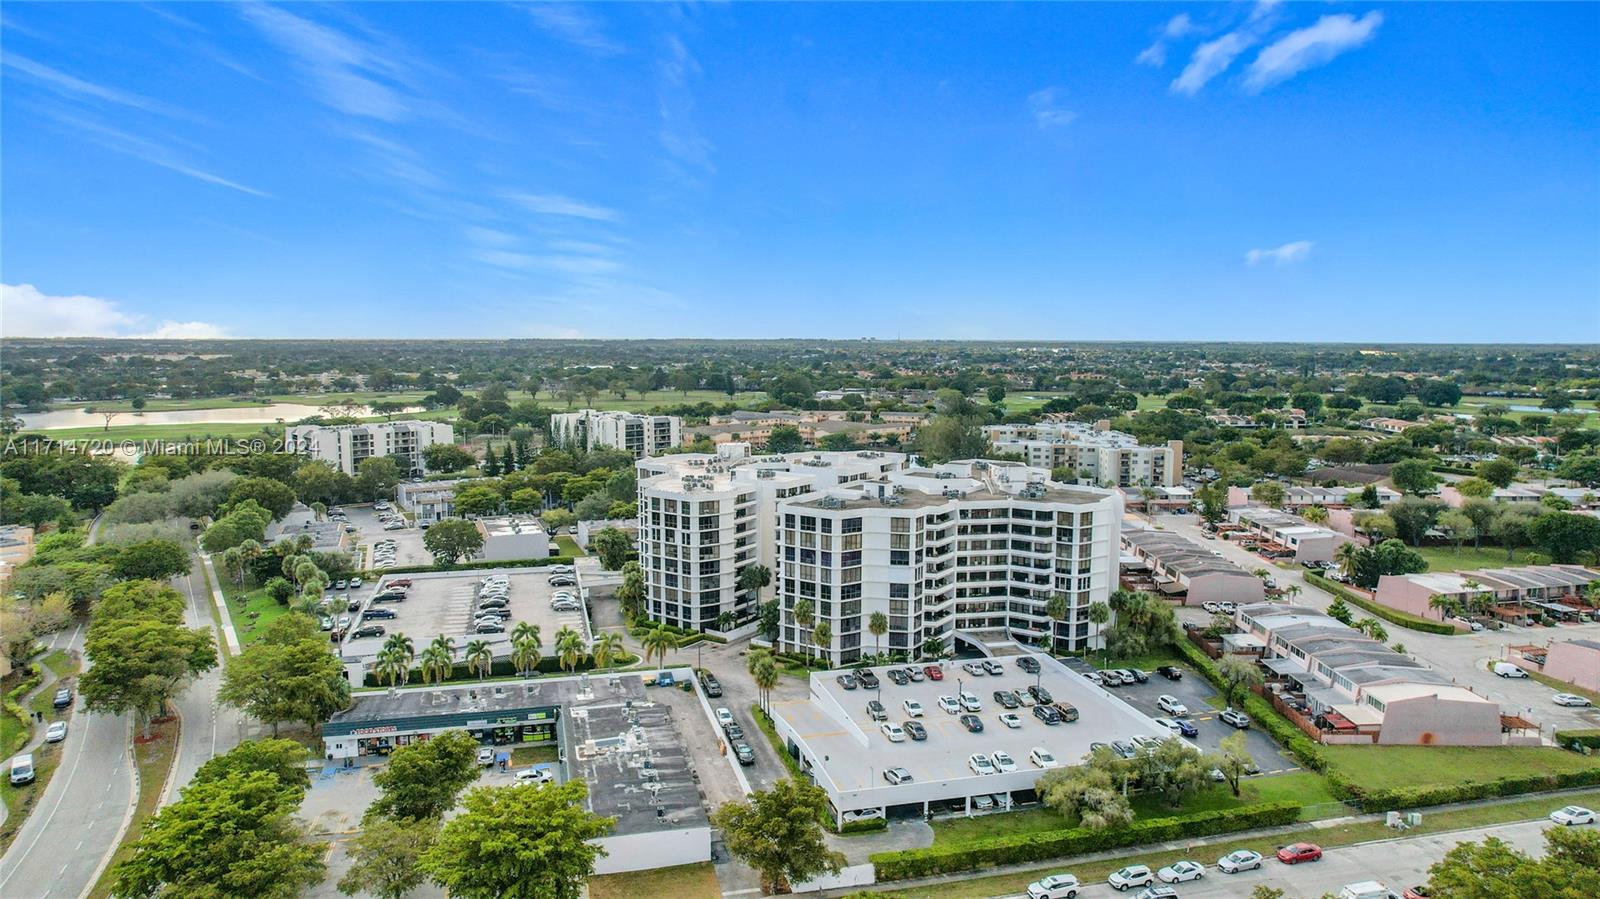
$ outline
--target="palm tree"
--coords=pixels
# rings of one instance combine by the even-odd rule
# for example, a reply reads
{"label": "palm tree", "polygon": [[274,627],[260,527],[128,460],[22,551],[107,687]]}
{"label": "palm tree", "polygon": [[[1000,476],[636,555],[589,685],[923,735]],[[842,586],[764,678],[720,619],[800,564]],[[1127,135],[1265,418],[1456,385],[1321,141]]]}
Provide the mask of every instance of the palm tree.
{"label": "palm tree", "polygon": [[780,674],[776,661],[770,650],[759,648],[751,651],[747,663],[749,671],[761,697],[762,709],[770,712],[770,692],[779,682]]}
{"label": "palm tree", "polygon": [[436,648],[443,652],[447,658],[453,658],[455,647],[453,639],[443,635],[438,635],[430,644],[430,648]]}
{"label": "palm tree", "polygon": [[1048,645],[1050,651],[1055,652],[1057,647],[1056,630],[1055,624],[1065,620],[1070,610],[1069,602],[1066,596],[1061,594],[1055,594],[1050,597],[1046,604],[1046,614],[1051,621]]}
{"label": "palm tree", "polygon": [[1293,605],[1295,598],[1303,592],[1303,588],[1298,584],[1291,583],[1282,589],[1282,593],[1289,598],[1289,604]]}
{"label": "palm tree", "polygon": [[596,669],[609,668],[613,661],[620,657],[624,651],[623,639],[621,634],[616,632],[603,632],[594,641],[591,646],[591,653]]}
{"label": "palm tree", "polygon": [[465,649],[464,659],[470,670],[475,670],[481,679],[485,678],[492,671],[493,655],[488,641],[477,639],[469,642]]}
{"label": "palm tree", "polygon": [[448,652],[436,642],[429,645],[422,653],[419,660],[422,677],[424,683],[442,682],[448,678],[453,668],[453,662]]}
{"label": "palm tree", "polygon": [[316,501],[311,504],[311,509],[317,522],[323,522],[327,509],[326,504],[320,501]]}
{"label": "palm tree", "polygon": [[723,611],[716,617],[717,629],[724,632],[731,630],[737,624],[737,616],[731,611]]}
{"label": "palm tree", "polygon": [[527,676],[537,668],[542,657],[540,646],[536,638],[525,637],[520,640],[512,640],[511,662],[521,676]]}
{"label": "palm tree", "polygon": [[665,659],[668,652],[676,649],[678,644],[678,637],[662,626],[657,627],[647,633],[640,641],[645,651],[645,659],[647,663],[653,657],[659,659],[658,670],[664,667]]}
{"label": "palm tree", "polygon": [[[1096,626],[1097,632],[1102,631],[1105,624],[1111,620],[1111,609],[1107,603],[1098,601],[1090,604],[1087,610],[1087,616],[1089,621]],[[1104,640],[1101,645],[1104,651]]]}
{"label": "palm tree", "polygon": [[[791,613],[798,628],[802,631],[809,631],[814,621],[814,608],[810,600],[800,600],[794,606]],[[809,642],[802,642],[797,634],[796,644],[804,648],[808,665],[810,659]]]}
{"label": "palm tree", "polygon": [[881,637],[887,632],[889,625],[887,616],[881,612],[873,612],[869,619],[868,629],[875,639],[875,658],[881,658]]}
{"label": "palm tree", "polygon": [[513,628],[509,637],[514,645],[520,642],[530,642],[536,654],[542,650],[542,640],[539,626],[526,621],[520,621]]}
{"label": "palm tree", "polygon": [[415,646],[413,641],[402,633],[397,632],[388,636],[382,648],[386,651],[392,649],[397,650],[407,665],[411,664],[416,656]]}
{"label": "palm tree", "polygon": [[1382,642],[1387,639],[1387,632],[1381,622],[1374,618],[1368,617],[1360,620],[1355,624],[1356,629],[1377,641]]}
{"label": "palm tree", "polygon": [[1461,611],[1461,603],[1455,597],[1442,594],[1433,594],[1428,600],[1428,607],[1440,613],[1440,618],[1451,617],[1459,615]]}
{"label": "palm tree", "polygon": [[587,645],[580,634],[569,627],[563,627],[555,636],[555,650],[560,666],[565,670],[572,671],[581,662],[587,653]]}
{"label": "palm tree", "polygon": [[381,681],[385,679],[390,687],[406,683],[409,678],[409,665],[404,651],[398,648],[385,646],[375,657],[374,673]]}
{"label": "palm tree", "polygon": [[1357,562],[1361,557],[1363,550],[1353,540],[1341,544],[1335,551],[1335,561],[1338,562],[1344,574],[1348,577],[1353,576]]}
{"label": "palm tree", "polygon": [[[820,621],[812,631],[812,641],[818,650],[821,657],[831,654],[831,626],[828,621]],[[831,667],[831,658],[827,660]]]}

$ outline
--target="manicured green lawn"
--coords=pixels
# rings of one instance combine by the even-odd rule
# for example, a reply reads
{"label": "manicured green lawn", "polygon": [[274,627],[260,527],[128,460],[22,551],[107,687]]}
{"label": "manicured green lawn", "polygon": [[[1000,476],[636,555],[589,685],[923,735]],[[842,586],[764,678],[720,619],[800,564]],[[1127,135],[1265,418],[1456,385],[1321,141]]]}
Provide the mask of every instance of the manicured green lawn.
{"label": "manicured green lawn", "polygon": [[1453,547],[1445,546],[1420,547],[1416,551],[1429,563],[1429,571],[1462,571],[1476,569],[1538,564],[1548,561],[1546,557],[1527,549],[1518,549],[1514,551],[1511,561],[1507,561],[1506,550],[1496,547],[1476,548],[1466,544],[1457,552]]}
{"label": "manicured green lawn", "polygon": [[565,535],[560,535],[555,538],[555,542],[557,551],[556,554],[573,557],[585,556],[586,554],[582,548],[578,546],[573,537]]}
{"label": "manicured green lawn", "polygon": [[55,650],[48,654],[40,661],[58,678],[77,673],[80,664],[65,650]]}
{"label": "manicured green lawn", "polygon": [[[1143,819],[1233,808],[1273,801],[1297,801],[1309,807],[1338,801],[1328,791],[1322,777],[1310,772],[1291,773],[1246,779],[1241,785],[1241,796],[1236,799],[1225,785],[1214,786],[1187,801],[1180,810],[1171,809],[1159,797],[1139,795],[1130,798],[1136,817]],[[1009,813],[939,820],[932,822],[935,846],[957,844],[976,839],[1057,830],[1074,826],[1075,822],[1050,809],[1037,808]]]}
{"label": "manicured green lawn", "polygon": [[591,899],[635,899],[639,897],[658,897],[664,899],[718,899],[722,896],[713,865],[708,861],[688,865],[590,877],[588,881],[588,893]]}
{"label": "manicured green lawn", "polygon": [[[242,591],[230,583],[224,583],[224,594],[228,599],[230,615],[236,627],[241,645],[248,645],[258,638],[263,628],[274,619],[290,611],[288,606],[280,605],[268,595],[262,587]],[[237,600],[241,594],[246,598],[242,607]]]}
{"label": "manicured green lawn", "polygon": [[[750,404],[770,399],[765,392],[738,392],[731,397],[719,391],[694,390],[683,393],[673,390],[662,390],[643,393],[629,392],[626,398],[620,398],[609,392],[596,395],[592,407],[601,410],[630,411],[643,411],[654,407],[707,402],[717,405],[733,402],[746,409]],[[562,412],[585,408],[589,404],[583,396],[575,397],[569,410],[565,400],[542,391],[536,397],[539,404],[557,412]],[[512,391],[507,396],[513,404],[530,396],[524,391]]]}
{"label": "manicured green lawn", "polygon": [[25,744],[30,736],[31,724],[25,722],[9,711],[2,711],[0,715],[0,756],[9,757]]}
{"label": "manicured green lawn", "polygon": [[1327,746],[1322,749],[1332,766],[1355,782],[1370,789],[1382,789],[1454,783],[1491,781],[1505,775],[1532,772],[1558,773],[1593,768],[1597,763],[1595,759],[1551,747],[1365,746]]}

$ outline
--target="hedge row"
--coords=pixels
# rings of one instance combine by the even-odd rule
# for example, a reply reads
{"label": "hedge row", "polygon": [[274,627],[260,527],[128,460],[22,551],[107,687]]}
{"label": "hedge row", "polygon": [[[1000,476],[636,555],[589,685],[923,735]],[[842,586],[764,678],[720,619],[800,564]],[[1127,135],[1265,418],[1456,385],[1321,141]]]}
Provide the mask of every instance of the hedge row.
{"label": "hedge row", "polygon": [[440,564],[373,569],[361,572],[362,577],[372,578],[396,575],[471,570],[553,566],[573,563],[573,556],[557,556],[544,558],[513,560],[472,560],[450,564]]}
{"label": "hedge row", "polygon": [[[587,656],[570,672],[561,669],[558,658],[551,656],[542,657],[534,674],[578,673],[595,670],[592,658]],[[464,663],[457,663],[444,683],[462,683],[480,680],[478,673]],[[491,665],[489,677],[507,677],[521,674],[508,658],[496,658]],[[634,665],[639,661],[638,657],[625,653],[612,660],[611,669],[624,668]],[[369,670],[364,680],[364,686],[371,687],[387,686],[386,682]],[[411,668],[407,684],[418,684],[422,682],[420,668]]]}
{"label": "hedge row", "polygon": [[680,638],[678,644],[679,648],[687,647],[699,642],[707,641],[725,645],[728,641],[725,637],[665,624],[658,624],[652,623],[630,627],[627,633],[636,638],[641,639],[647,634],[656,629],[664,629]]}
{"label": "hedge row", "polygon": [[1137,821],[1125,827],[1107,830],[1095,830],[1079,827],[1037,833],[1000,836],[976,840],[959,845],[878,853],[870,856],[879,882],[978,870],[996,866],[1035,862],[1102,850],[1291,824],[1298,820],[1303,806],[1294,802],[1275,802],[1235,809],[1202,812],[1183,816]]}
{"label": "hedge row", "polygon": [[1414,808],[1595,785],[1600,784],[1600,766],[1588,769],[1557,774],[1522,774],[1503,777],[1492,781],[1443,784],[1426,787],[1367,790],[1335,772],[1328,775],[1328,784],[1335,795],[1343,795],[1357,803],[1364,812],[1372,813]]}
{"label": "hedge row", "polygon": [[[1318,744],[1274,709],[1268,701],[1254,693],[1248,693],[1243,703],[1243,710],[1282,746],[1290,752],[1302,766],[1315,772],[1322,773],[1328,769],[1327,761]],[[1223,681],[1212,660],[1187,640],[1180,639],[1174,644],[1184,659],[1219,690],[1223,689]]]}
{"label": "hedge row", "polygon": [[1384,606],[1359,595],[1326,578],[1308,571],[1303,576],[1308,582],[1384,620],[1408,629],[1435,634],[1454,635],[1459,632],[1453,625],[1434,621]]}
{"label": "hedge row", "polygon": [[1575,744],[1583,746],[1593,750],[1600,750],[1600,729],[1581,729],[1579,730],[1558,731],[1554,733],[1555,744],[1565,747],[1569,747]]}

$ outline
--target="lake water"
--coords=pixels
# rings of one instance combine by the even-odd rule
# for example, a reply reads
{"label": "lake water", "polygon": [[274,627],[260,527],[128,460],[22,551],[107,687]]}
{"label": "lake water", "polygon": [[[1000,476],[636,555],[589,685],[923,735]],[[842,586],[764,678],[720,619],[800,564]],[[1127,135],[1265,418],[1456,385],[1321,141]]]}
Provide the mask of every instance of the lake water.
{"label": "lake water", "polygon": [[[270,424],[280,421],[289,422],[324,414],[320,406],[292,403],[276,403],[268,405],[244,405],[217,409],[133,412],[120,412],[111,422],[110,426],[227,423],[247,423]],[[25,430],[47,430],[104,426],[105,421],[102,415],[76,408],[42,413],[25,413],[20,415]],[[356,414],[364,417],[378,415],[369,406],[355,406]],[[419,411],[424,407],[416,406],[402,410],[407,413]]]}

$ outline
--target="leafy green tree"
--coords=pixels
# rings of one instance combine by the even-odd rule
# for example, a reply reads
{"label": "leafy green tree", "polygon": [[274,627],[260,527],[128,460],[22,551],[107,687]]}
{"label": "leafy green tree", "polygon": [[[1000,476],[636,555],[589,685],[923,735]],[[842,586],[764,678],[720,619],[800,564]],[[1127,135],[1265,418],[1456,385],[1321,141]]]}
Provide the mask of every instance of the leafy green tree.
{"label": "leafy green tree", "polygon": [[1420,545],[1428,529],[1434,526],[1445,507],[1443,503],[1433,499],[1425,499],[1408,496],[1390,505],[1386,513],[1394,523],[1399,537],[1412,546]]}
{"label": "leafy green tree", "polygon": [[479,769],[476,762],[477,742],[466,731],[449,731],[427,741],[400,747],[392,753],[388,762],[372,777],[381,792],[366,813],[366,818],[383,817],[393,820],[412,819],[437,819],[452,808],[463,790],[479,777]]}
{"label": "leafy green tree", "polygon": [[390,456],[373,456],[361,461],[358,466],[354,484],[355,491],[360,499],[373,501],[391,499],[402,476],[398,463]]}
{"label": "leafy green tree", "polygon": [[411,820],[407,819],[397,821],[384,818],[375,818],[364,822],[361,833],[346,843],[346,850],[353,864],[339,880],[338,889],[345,895],[372,895],[385,899],[401,899],[422,884],[426,876],[420,868],[420,860],[437,839],[440,826],[436,819]]}
{"label": "leafy green tree", "polygon": [[828,849],[819,818],[830,813],[826,795],[819,787],[786,778],[777,782],[771,790],[757,790],[744,802],[724,803],[712,816],[713,825],[722,830],[728,851],[756,870],[760,876],[762,889],[768,893],[788,892],[794,884],[813,879],[822,874],[836,874],[844,864],[844,855]]}
{"label": "leafy green tree", "polygon": [[1248,692],[1250,688],[1261,683],[1263,678],[1258,665],[1247,657],[1229,654],[1223,656],[1216,665],[1222,684],[1224,699],[1227,705],[1233,706],[1237,698]]}
{"label": "leafy green tree", "polygon": [[773,453],[784,453],[797,452],[804,449],[804,441],[797,427],[785,424],[774,425],[769,434],[766,446],[767,451]]}
{"label": "leafy green tree", "polygon": [[1542,858],[1533,858],[1496,837],[1486,837],[1482,843],[1460,842],[1429,869],[1428,895],[1440,899],[1581,899],[1600,895],[1600,834],[1596,830],[1554,827],[1544,830],[1546,850]]}
{"label": "leafy green tree", "polygon": [[482,484],[473,484],[457,491],[454,498],[454,506],[457,513],[464,516],[484,516],[496,513],[501,507],[503,500],[500,492],[493,487]]}
{"label": "leafy green tree", "polygon": [[1453,484],[1454,489],[1464,497],[1486,499],[1492,496],[1495,486],[1481,477],[1474,476],[1465,478]]}
{"label": "leafy green tree", "polygon": [[604,850],[592,841],[609,833],[615,819],[598,816],[585,809],[586,784],[579,779],[559,785],[475,788],[466,795],[461,812],[444,825],[434,842],[422,855],[417,866],[452,896],[462,899],[577,899]]}
{"label": "leafy green tree", "polygon": [[327,651],[327,642],[309,617],[298,612],[280,616],[267,624],[258,640],[246,646],[226,664],[217,698],[272,726],[274,738],[282,721],[293,721],[315,728],[349,705],[350,687],[339,659]]}
{"label": "leafy green tree", "polygon": [[1600,454],[1592,447],[1581,451],[1569,453],[1557,468],[1556,473],[1560,477],[1574,481],[1585,487],[1592,488],[1600,487]]}
{"label": "leafy green tree", "polygon": [[234,507],[233,511],[216,520],[203,534],[201,544],[207,552],[219,553],[250,540],[260,543],[265,539],[265,530],[271,519],[270,513],[252,501],[247,499]]}
{"label": "leafy green tree", "polygon": [[1276,481],[1263,481],[1252,486],[1250,491],[1251,499],[1270,508],[1276,508],[1282,505],[1285,494],[1284,486]]}
{"label": "leafy green tree", "polygon": [[1430,463],[1419,459],[1408,459],[1395,464],[1390,471],[1390,479],[1397,490],[1410,495],[1421,495],[1431,492],[1439,484],[1439,479],[1433,472]]}
{"label": "leafy green tree", "polygon": [[230,482],[227,501],[230,507],[236,507],[247,500],[251,500],[264,509],[268,511],[274,520],[280,519],[289,513],[295,504],[296,498],[294,490],[287,485],[273,479],[262,477],[242,477]]}
{"label": "leafy green tree", "polygon": [[188,574],[191,567],[189,551],[175,541],[157,538],[127,544],[119,547],[113,565],[116,576],[124,580],[139,579],[164,580]]}
{"label": "leafy green tree", "polygon": [[458,518],[447,518],[435,523],[428,529],[423,538],[424,547],[433,555],[436,563],[452,564],[464,557],[469,558],[483,547],[483,536],[474,523]]}
{"label": "leafy green tree", "polygon": [[1528,533],[1533,543],[1555,563],[1566,564],[1582,561],[1586,564],[1594,564],[1596,554],[1600,554],[1600,520],[1591,516],[1561,511],[1548,511],[1532,519]]}
{"label": "leafy green tree", "polygon": [[546,529],[552,535],[572,526],[575,522],[576,518],[573,513],[565,509],[549,509],[541,514],[540,518]]}
{"label": "leafy green tree", "polygon": [[1325,612],[1331,617],[1349,626],[1353,622],[1354,617],[1347,603],[1340,597],[1336,597]]}
{"label": "leafy green tree", "polygon": [[1496,487],[1502,488],[1509,487],[1516,477],[1519,471],[1519,466],[1513,460],[1503,457],[1483,461],[1477,464],[1474,469],[1477,476]]}
{"label": "leafy green tree", "polygon": [[1247,774],[1254,764],[1247,747],[1246,738],[1244,732],[1236,732],[1222,740],[1219,747],[1220,751],[1214,758],[1215,768],[1222,773],[1223,778],[1236,798],[1240,796],[1242,778]]}
{"label": "leafy green tree", "polygon": [[1044,774],[1036,784],[1036,791],[1045,805],[1069,819],[1076,818],[1083,827],[1093,830],[1103,830],[1124,826],[1132,821],[1133,813],[1130,804],[1120,789],[1122,780],[1120,773],[1112,773],[1117,766],[1114,759],[1107,757],[1094,764],[1052,769]]}
{"label": "leafy green tree", "polygon": [[220,780],[235,774],[247,774],[258,771],[268,772],[282,784],[298,787],[303,790],[309,788],[310,780],[304,764],[308,756],[307,748],[295,741],[284,739],[255,739],[243,741],[230,751],[207,760],[196,772],[191,780],[191,784]]}
{"label": "leafy green tree", "polygon": [[305,789],[280,781],[271,771],[233,772],[217,779],[196,782],[184,789],[180,799],[157,812],[141,829],[130,856],[112,869],[112,894],[121,897],[250,897],[254,899],[292,899],[321,881],[325,868],[322,858],[325,844],[310,842],[294,819]]}
{"label": "leafy green tree", "polygon": [[90,711],[117,713],[133,711],[139,715],[144,733],[148,736],[150,719],[158,715],[172,696],[181,691],[190,680],[217,665],[216,647],[210,629],[189,629],[154,618],[138,617],[98,621],[92,626],[85,651],[93,666],[80,677],[79,688]]}
{"label": "leafy green tree", "polygon": [[1534,517],[1530,512],[1512,508],[1505,508],[1498,511],[1489,532],[1506,550],[1506,558],[1508,562],[1513,561],[1515,549],[1531,544]]}
{"label": "leafy green tree", "polygon": [[591,536],[589,549],[598,556],[604,569],[609,570],[619,570],[627,560],[627,556],[633,549],[633,543],[626,533],[616,528],[608,527]]}
{"label": "leafy green tree", "polygon": [[428,471],[442,473],[456,472],[474,465],[475,459],[471,454],[459,446],[452,444],[434,444],[424,449],[422,454],[424,463]]}
{"label": "leafy green tree", "polygon": [[958,459],[981,458],[990,454],[990,444],[981,427],[986,423],[986,415],[958,390],[946,389],[937,392],[938,413],[918,429],[915,441],[916,452],[930,463],[940,463]]}
{"label": "leafy green tree", "polygon": [[274,577],[267,581],[264,587],[269,597],[281,605],[287,605],[289,599],[294,593],[294,587],[287,579],[280,577]]}

